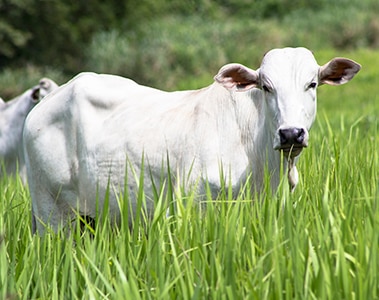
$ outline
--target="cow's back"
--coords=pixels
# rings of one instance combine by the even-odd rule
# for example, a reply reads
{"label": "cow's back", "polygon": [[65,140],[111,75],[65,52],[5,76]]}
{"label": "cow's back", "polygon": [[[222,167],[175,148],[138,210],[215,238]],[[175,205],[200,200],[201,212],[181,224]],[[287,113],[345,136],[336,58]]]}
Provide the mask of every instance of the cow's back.
{"label": "cow's back", "polygon": [[[33,213],[47,221],[56,228],[60,220],[73,219],[73,208],[78,208],[80,213],[84,215],[95,216],[98,207],[103,205],[103,198],[109,188],[109,208],[112,215],[118,216],[119,206],[116,197],[128,190],[131,209],[136,205],[135,193],[137,192],[139,173],[144,172],[144,188],[147,208],[152,207],[153,185],[158,187],[162,180],[162,171],[168,167],[167,156],[169,156],[171,172],[181,185],[185,179],[189,185],[197,184],[199,179],[206,180],[217,193],[220,182],[220,167],[229,170],[232,165],[234,171],[228,174],[232,177],[227,181],[238,187],[247,175],[249,163],[245,146],[239,134],[239,125],[229,93],[217,84],[195,91],[166,92],[136,84],[134,81],[111,75],[97,75],[89,72],[78,76],[46,98],[42,102],[27,118],[24,133],[29,185],[33,203]],[[248,121],[253,114],[249,116],[241,119]],[[247,104],[251,106],[251,101],[244,99]],[[125,173],[128,177],[126,186]]]}
{"label": "cow's back", "polygon": [[[134,99],[147,93],[165,93],[154,89],[138,85],[134,81],[111,75],[99,75],[91,73],[85,73],[79,75],[61,87],[54,93],[46,97],[28,116],[25,123],[24,136],[24,143],[30,190],[33,201],[33,208],[34,214],[48,218],[53,226],[57,225],[60,221],[73,213],[72,208],[79,208],[80,213],[94,216],[96,209],[96,197],[101,201],[110,178],[114,185],[111,189],[123,187],[117,183],[124,176],[126,156],[124,152],[115,157],[114,153],[119,153],[118,149],[109,152],[110,157],[105,157],[103,148],[112,147],[112,136],[105,137],[110,142],[103,142],[102,132],[105,123],[113,117],[120,109],[133,103]],[[110,203],[110,210],[118,210],[117,200]]]}

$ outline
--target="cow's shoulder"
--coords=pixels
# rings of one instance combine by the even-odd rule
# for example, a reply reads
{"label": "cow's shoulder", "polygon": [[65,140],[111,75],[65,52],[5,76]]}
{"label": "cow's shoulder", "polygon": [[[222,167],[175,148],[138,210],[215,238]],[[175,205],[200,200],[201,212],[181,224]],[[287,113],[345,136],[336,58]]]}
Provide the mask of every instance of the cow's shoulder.
{"label": "cow's shoulder", "polygon": [[0,97],[0,113],[6,109],[7,105],[5,101]]}
{"label": "cow's shoulder", "polygon": [[136,82],[130,79],[122,77],[117,75],[105,74],[99,74],[91,72],[84,72],[79,74],[69,81],[67,85],[69,88],[79,90],[84,90],[89,93],[93,92],[97,92],[104,89],[109,92],[110,90],[117,91],[125,87],[131,88],[135,88],[139,86]]}
{"label": "cow's shoulder", "polygon": [[142,89],[147,89],[147,87],[142,86],[130,79],[115,75],[91,73],[92,72],[84,72],[86,73],[81,73],[75,77],[64,87],[65,91],[64,94],[68,94],[70,101],[75,103],[77,105],[91,106],[95,109],[96,108],[103,110],[111,110],[127,101],[130,95]]}

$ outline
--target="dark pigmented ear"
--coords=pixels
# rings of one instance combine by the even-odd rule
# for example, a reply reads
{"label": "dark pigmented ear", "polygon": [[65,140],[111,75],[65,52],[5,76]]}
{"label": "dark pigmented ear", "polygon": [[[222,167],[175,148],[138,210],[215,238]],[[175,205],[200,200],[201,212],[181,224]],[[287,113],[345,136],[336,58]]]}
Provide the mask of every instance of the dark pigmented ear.
{"label": "dark pigmented ear", "polygon": [[221,84],[226,88],[230,90],[235,89],[238,91],[246,91],[258,85],[259,75],[257,71],[251,69],[244,66],[240,64],[232,63],[234,64],[228,64],[224,66],[219,70],[218,74],[214,77],[215,81]]}
{"label": "dark pigmented ear", "polygon": [[39,102],[40,92],[40,88],[41,87],[37,86],[33,88],[32,93],[32,97],[33,101],[37,102],[38,100]]}
{"label": "dark pigmented ear", "polygon": [[352,60],[345,58],[335,58],[330,61],[324,65],[320,67],[319,72],[319,84],[340,85],[346,83],[352,79],[359,71],[361,69],[361,65],[357,63]]}

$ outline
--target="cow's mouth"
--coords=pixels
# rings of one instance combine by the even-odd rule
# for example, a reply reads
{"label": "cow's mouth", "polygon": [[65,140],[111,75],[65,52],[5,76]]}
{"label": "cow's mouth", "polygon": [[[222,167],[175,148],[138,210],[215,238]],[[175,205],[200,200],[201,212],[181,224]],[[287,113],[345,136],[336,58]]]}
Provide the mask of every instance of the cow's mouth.
{"label": "cow's mouth", "polygon": [[301,153],[304,148],[308,146],[308,131],[303,127],[281,127],[277,132],[276,138],[274,140],[274,149],[281,151],[286,158],[291,159],[297,157]]}
{"label": "cow's mouth", "polygon": [[282,151],[285,157],[289,158],[293,158],[299,156],[305,146],[302,146],[292,145],[290,146],[284,146],[277,149],[277,150]]}

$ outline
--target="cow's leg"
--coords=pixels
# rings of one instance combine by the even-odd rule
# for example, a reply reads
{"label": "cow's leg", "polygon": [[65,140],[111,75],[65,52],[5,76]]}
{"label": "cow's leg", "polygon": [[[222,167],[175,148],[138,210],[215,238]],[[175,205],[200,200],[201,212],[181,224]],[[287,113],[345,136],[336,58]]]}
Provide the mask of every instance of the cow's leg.
{"label": "cow's leg", "polygon": [[31,210],[32,212],[31,216],[32,228],[32,232],[34,235],[37,231],[37,228],[36,219],[33,209]]}
{"label": "cow's leg", "polygon": [[27,169],[27,175],[30,193],[32,200],[32,226],[33,230],[43,233],[48,225],[56,232],[61,224],[66,225],[74,214],[78,196],[76,192],[76,185],[77,179],[71,170],[77,170],[75,163],[75,152],[73,148],[75,144],[75,139],[73,138],[66,142],[65,133],[61,124],[54,124],[54,126],[36,126],[34,118],[26,121],[24,132],[25,161]]}
{"label": "cow's leg", "polygon": [[75,214],[74,209],[70,207],[61,195],[51,196],[53,195],[42,188],[39,189],[34,189],[32,193],[32,229],[33,233],[37,232],[41,234],[46,231],[46,227],[51,227],[52,230],[56,232],[62,226],[66,225],[74,218]]}
{"label": "cow's leg", "polygon": [[52,230],[57,230],[59,221],[56,215],[58,210],[57,207],[54,207],[54,199],[47,194],[39,193],[32,194],[32,232],[42,234],[46,231],[46,227],[49,225],[54,229]]}

